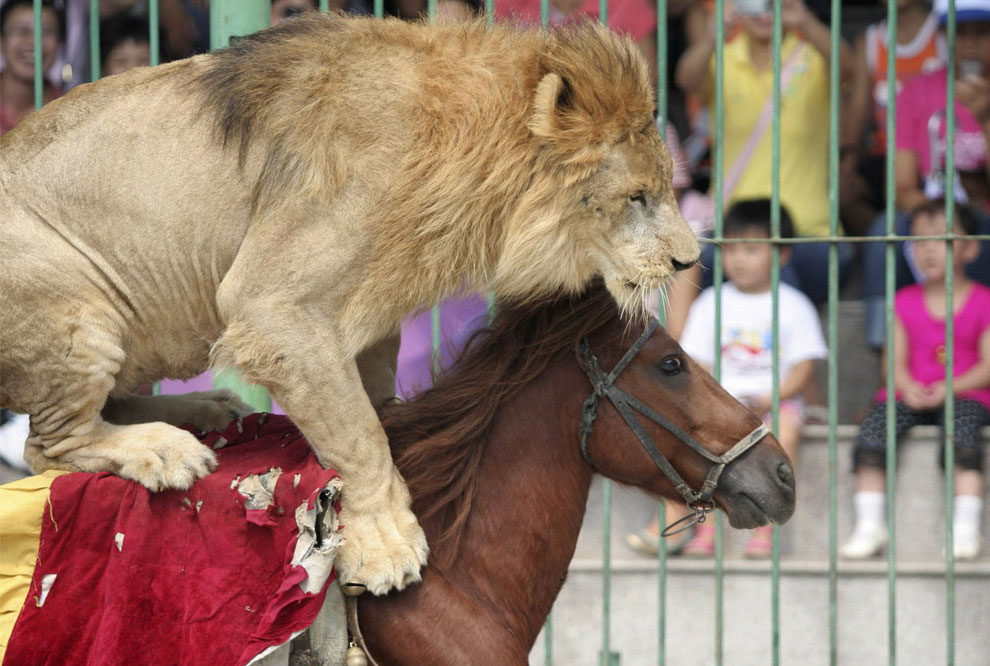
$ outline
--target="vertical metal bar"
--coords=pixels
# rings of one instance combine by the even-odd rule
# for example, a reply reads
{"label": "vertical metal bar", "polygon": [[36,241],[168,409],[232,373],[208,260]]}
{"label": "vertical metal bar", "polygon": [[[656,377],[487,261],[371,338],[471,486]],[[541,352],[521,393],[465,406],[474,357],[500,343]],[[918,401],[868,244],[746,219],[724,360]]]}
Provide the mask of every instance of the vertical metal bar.
{"label": "vertical metal bar", "polygon": [[210,4],[210,44],[211,50],[223,49],[228,45],[230,37],[250,34],[267,27],[270,21],[270,12],[268,0],[212,0]]}
{"label": "vertical metal bar", "polygon": [[441,334],[442,321],[441,316],[441,306],[438,305],[431,308],[431,352],[432,362],[431,366],[434,374],[440,373],[442,363],[441,346],[442,343]]}
{"label": "vertical metal bar", "polygon": [[[895,273],[895,243],[887,240],[885,248],[885,274],[886,386],[886,510],[888,537],[887,555],[888,609],[888,663],[892,666],[896,663],[896,542],[894,492],[896,477],[896,446],[895,427],[896,421],[894,375],[894,362],[895,352],[893,344]],[[894,165],[896,125],[896,102],[887,104],[886,205],[886,233],[888,237],[895,233],[895,210]],[[896,101],[896,46],[897,0],[888,0],[887,67],[887,100]]]}
{"label": "vertical metal bar", "polygon": [[[553,662],[552,627],[553,621],[553,616],[551,612],[546,619],[544,628],[545,634],[545,666],[551,666]],[[549,0],[540,0],[540,22],[544,31],[549,30]],[[494,22],[494,6],[489,15]],[[495,0],[486,0],[486,3],[490,2],[493,4]]]}
{"label": "vertical metal bar", "polygon": [[[724,135],[724,54],[725,26],[724,22],[725,0],[716,0],[715,75],[714,179],[713,184],[715,207],[714,247],[712,264],[713,285],[715,292],[714,357],[713,376],[720,383],[722,362],[721,351],[722,311],[721,289],[723,281],[722,252],[724,195],[724,143],[722,139]],[[724,659],[724,592],[723,533],[721,513],[717,511],[714,516],[716,532],[715,556],[715,666],[722,666]]]}
{"label": "vertical metal bar", "polygon": [[160,62],[160,28],[159,5],[158,0],[149,0],[148,10],[149,14],[149,62],[151,66],[157,66]]}
{"label": "vertical metal bar", "polygon": [[[617,656],[613,657],[610,644],[610,612],[611,590],[611,501],[612,489],[610,479],[603,478],[603,587],[602,650],[600,661],[601,666],[609,666],[618,661]],[[608,26],[608,0],[599,0],[599,20],[602,25]]]}
{"label": "vertical metal bar", "polygon": [[373,13],[374,17],[379,18],[384,18],[384,0],[374,0],[373,5]]}
{"label": "vertical metal bar", "polygon": [[427,0],[427,14],[429,19],[432,20],[436,18],[437,14],[437,0]]}
{"label": "vertical metal bar", "polygon": [[[657,123],[659,132],[666,142],[668,115],[668,106],[667,17],[668,13],[667,0],[657,0],[656,62],[657,76],[656,86],[657,96]],[[658,665],[664,666],[666,662],[666,607],[667,585],[667,553],[666,540],[661,537],[658,541],[657,557],[658,573],[657,593]],[[666,326],[666,310],[662,291],[658,291],[657,298],[660,322]],[[666,514],[664,502],[660,502],[657,509],[658,525],[661,530],[666,523]]]}
{"label": "vertical metal bar", "polygon": [[[838,377],[838,245],[834,240],[829,244],[828,267],[828,366],[827,377],[828,411],[828,452],[827,469],[829,489],[828,547],[829,651],[829,666],[837,666],[838,661],[837,598],[837,510],[838,458],[836,428],[838,421],[837,407]],[[841,27],[841,0],[832,0],[830,28],[831,33],[829,101],[829,220],[830,236],[837,237],[839,217],[838,212],[839,115]]]}
{"label": "vertical metal bar", "polygon": [[[946,534],[945,554],[946,560],[946,663],[951,666],[955,663],[955,567],[953,543],[954,539],[954,497],[955,493],[954,432],[954,242],[950,239],[946,241],[945,276],[945,346],[946,358],[945,379],[944,430],[945,434],[944,449],[945,470]],[[949,0],[948,4],[946,101],[945,198],[946,233],[953,236],[955,227],[955,186],[954,145],[956,129],[955,102],[955,47],[956,33],[955,0]]]}
{"label": "vertical metal bar", "polygon": [[44,76],[42,58],[42,34],[41,23],[42,9],[41,0],[33,0],[33,43],[34,65],[34,100],[35,110],[40,109],[43,104],[43,78]]}
{"label": "vertical metal bar", "polygon": [[[270,21],[270,6],[268,0],[212,0],[210,4],[210,46],[212,50],[225,48],[232,36],[245,35],[267,27]],[[213,386],[220,388],[228,388],[234,391],[246,402],[254,408],[261,411],[271,411],[271,398],[263,387],[246,384],[235,370],[214,371]]]}
{"label": "vertical metal bar", "polygon": [[[159,0],[149,0],[148,9],[149,31],[149,66],[156,66],[160,63],[159,10]],[[92,18],[94,10],[98,13],[99,0],[91,0],[91,39],[98,44],[99,40],[98,29],[94,39],[92,29]],[[161,381],[157,381],[152,384],[152,395],[161,395]],[[93,69],[93,81],[97,80],[100,76],[100,62]]]}
{"label": "vertical metal bar", "polygon": [[318,7],[320,12],[327,13],[329,10],[329,0],[319,0]]}
{"label": "vertical metal bar", "polygon": [[611,574],[611,504],[612,488],[609,480],[603,478],[603,530],[602,541],[603,575],[602,628],[602,648],[600,656],[600,666],[607,666],[611,665],[610,626]]}
{"label": "vertical metal bar", "polygon": [[[771,194],[771,236],[774,242],[771,247],[772,342],[771,356],[772,374],[771,401],[771,427],[776,436],[779,432],[779,365],[779,294],[780,246],[777,242],[780,238],[780,131],[782,27],[781,0],[775,0],[773,8],[772,56],[773,60],[773,104]],[[778,666],[780,662],[780,635],[779,582],[780,574],[779,551],[779,529],[776,525],[772,529],[771,570],[772,664]]]}
{"label": "vertical metal bar", "polygon": [[[665,538],[661,537],[658,540],[658,662],[659,666],[665,666],[666,662],[666,610],[667,588],[667,548]],[[661,531],[666,524],[666,511],[664,502],[659,502],[657,515],[658,525]]]}
{"label": "vertical metal bar", "polygon": [[89,39],[91,67],[90,78],[94,82],[100,79],[101,73],[100,42],[99,15],[99,0],[90,0],[89,13]]}

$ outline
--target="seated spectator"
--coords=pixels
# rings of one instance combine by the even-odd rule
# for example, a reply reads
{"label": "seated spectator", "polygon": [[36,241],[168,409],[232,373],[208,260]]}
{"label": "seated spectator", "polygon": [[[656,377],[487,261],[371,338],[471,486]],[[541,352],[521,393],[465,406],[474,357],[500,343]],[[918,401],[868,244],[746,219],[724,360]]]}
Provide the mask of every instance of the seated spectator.
{"label": "seated spectator", "polygon": [[[782,0],[782,18],[785,30],[781,49],[780,174],[780,199],[793,217],[796,235],[806,237],[829,235],[827,158],[828,134],[821,129],[828,126],[830,31],[800,0]],[[772,16],[769,3],[749,0],[728,7],[725,17],[726,35],[732,34],[735,27],[742,25],[741,32],[726,44],[724,54],[724,127],[725,173],[722,199],[726,206],[740,200],[771,196],[772,140],[771,126],[773,81],[772,50]],[[683,55],[677,67],[676,81],[686,93],[699,96],[707,106],[713,104],[715,87],[715,15],[711,15],[708,32]],[[816,304],[827,298],[828,243],[803,243],[795,245],[790,267],[781,278],[802,290]],[[699,270],[676,281],[670,300],[692,299],[699,284],[709,283],[710,271]],[[851,246],[840,244],[840,269],[842,274],[852,257]],[[851,74],[851,57],[843,44],[839,56],[843,74]],[[703,255],[702,265],[711,268],[711,249]]]}
{"label": "seated spectator", "polygon": [[[657,15],[654,4],[646,0],[611,0],[608,4],[608,26],[617,32],[627,35],[637,43],[649,66],[653,80],[656,80],[656,39]],[[599,19],[600,0],[549,0],[549,25],[554,26],[582,18]],[[512,18],[521,21],[538,24],[541,19],[541,0],[494,0],[495,15],[499,19]]]}
{"label": "seated spectator", "polygon": [[[717,335],[722,356],[721,384],[732,395],[749,406],[769,424],[771,415],[773,318],[771,275],[770,224],[771,203],[767,198],[737,202],[727,211],[724,222],[724,236],[733,239],[753,239],[753,242],[726,244],[721,258],[728,281],[721,286],[721,328]],[[778,292],[779,387],[780,406],[777,438],[794,465],[803,422],[803,392],[813,379],[815,362],[828,356],[817,313],[809,299],[795,288],[782,284]],[[701,293],[691,307],[680,339],[683,350],[710,371],[714,367],[716,342],[715,315],[716,291],[710,287]],[[711,521],[695,525],[693,537],[683,545],[682,554],[694,556],[708,556],[714,553],[715,526]],[[748,557],[769,557],[771,550],[771,526],[756,528],[744,548]],[[656,522],[638,533],[627,536],[628,543],[636,549],[655,552],[659,530]],[[781,237],[792,237],[792,222],[787,210],[781,208]],[[676,518],[686,514],[686,507],[668,505]],[[781,262],[786,263],[792,252],[790,247],[781,249]]]}
{"label": "seated spectator", "polygon": [[[841,127],[840,210],[846,232],[858,235],[864,234],[885,206],[885,165],[887,149],[887,101],[888,25],[886,19],[868,26],[855,43],[854,74]],[[901,90],[905,81],[919,75],[942,69],[946,60],[946,45],[944,35],[939,29],[937,17],[924,0],[898,0],[895,49],[897,90]]]}
{"label": "seated spectator", "polygon": [[[0,50],[3,56],[4,68],[0,73],[0,134],[9,131],[26,115],[35,109],[34,17],[32,0],[8,0],[0,10]],[[41,14],[42,52],[42,71],[47,72],[52,65],[61,42],[62,27],[61,18],[54,8],[52,0],[43,0]],[[43,102],[47,103],[61,95],[61,91],[48,80],[43,80]]]}
{"label": "seated spectator", "polygon": [[[954,402],[955,494],[953,525],[953,552],[956,559],[974,559],[980,551],[980,518],[983,502],[981,426],[990,425],[990,289],[968,278],[963,268],[977,258],[980,248],[975,239],[954,240],[953,294],[945,294],[946,243],[942,241],[913,241],[914,252],[924,283],[901,288],[896,294],[893,344],[896,423],[895,432],[898,438],[909,428],[921,424],[945,426],[945,329],[946,301],[950,295],[953,302],[954,395],[949,396]],[[886,389],[877,394],[874,406],[864,418],[854,453],[856,488],[854,498],[855,526],[850,539],[840,548],[843,557],[859,560],[880,554],[888,540],[884,522],[886,446]],[[911,235],[936,235],[945,231],[944,201],[936,200],[923,203],[914,213],[910,227]],[[955,233],[964,235],[976,232],[976,219],[965,206],[957,210]],[[943,450],[939,447],[938,460],[944,466]]]}
{"label": "seated spectator", "polygon": [[125,72],[133,68],[150,65],[150,43],[148,18],[128,15],[116,15],[100,22],[100,43],[101,71],[102,76],[109,76]]}
{"label": "seated spectator", "polygon": [[[947,68],[908,80],[897,99],[897,128],[895,164],[896,206],[899,211],[911,211],[928,199],[945,196],[946,173],[953,176],[955,197],[979,212],[978,233],[990,233],[990,172],[987,168],[988,137],[990,133],[990,82],[987,75],[990,70],[990,0],[961,0],[956,3],[958,28],[955,48],[956,82],[954,162],[951,169],[945,165]],[[875,350],[884,345],[885,244],[864,243],[862,250],[867,341]],[[990,242],[983,241],[981,256],[967,267],[967,276],[985,285],[990,285]],[[897,288],[915,283],[918,272],[903,251],[903,243],[897,243]],[[910,215],[902,212],[896,218],[894,232],[899,235],[909,234]],[[938,0],[934,7],[943,27],[947,19],[947,0]],[[886,228],[886,217],[880,217],[870,229],[869,235],[884,235]]]}

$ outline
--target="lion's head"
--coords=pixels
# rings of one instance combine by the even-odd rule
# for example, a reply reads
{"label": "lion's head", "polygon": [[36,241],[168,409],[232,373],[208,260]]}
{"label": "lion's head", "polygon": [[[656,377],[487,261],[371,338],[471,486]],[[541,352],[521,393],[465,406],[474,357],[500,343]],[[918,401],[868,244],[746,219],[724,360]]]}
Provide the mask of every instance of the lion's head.
{"label": "lion's head", "polygon": [[700,253],[693,233],[680,215],[672,186],[673,162],[654,121],[654,95],[645,62],[632,42],[592,23],[552,35],[544,72],[535,90],[528,128],[542,145],[541,172],[530,189],[531,203],[520,211],[529,221],[524,229],[520,223],[508,235],[498,271],[500,281],[533,282],[526,275],[537,267],[544,272],[549,257],[560,285],[577,291],[594,275],[601,275],[620,308],[629,313],[643,312],[645,296],[666,284],[675,272],[696,263]]}

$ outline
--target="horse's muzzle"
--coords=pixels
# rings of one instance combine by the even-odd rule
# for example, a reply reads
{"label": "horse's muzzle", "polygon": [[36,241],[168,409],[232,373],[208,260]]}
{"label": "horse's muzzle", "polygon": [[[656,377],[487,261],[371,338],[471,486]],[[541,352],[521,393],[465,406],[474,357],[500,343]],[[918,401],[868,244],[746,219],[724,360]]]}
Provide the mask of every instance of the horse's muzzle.
{"label": "horse's muzzle", "polygon": [[794,472],[788,459],[768,446],[757,446],[739,458],[723,472],[715,497],[717,505],[724,510],[732,527],[747,529],[770,523],[781,524],[787,521],[794,512],[796,495]]}

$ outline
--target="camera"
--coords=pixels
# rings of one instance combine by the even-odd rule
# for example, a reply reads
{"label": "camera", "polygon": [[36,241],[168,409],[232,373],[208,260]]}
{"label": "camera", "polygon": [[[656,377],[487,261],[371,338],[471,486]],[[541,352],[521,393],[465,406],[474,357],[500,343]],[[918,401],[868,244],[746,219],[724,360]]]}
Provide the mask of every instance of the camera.
{"label": "camera", "polygon": [[736,9],[740,14],[750,16],[757,16],[771,13],[772,9],[770,0],[735,0]]}

